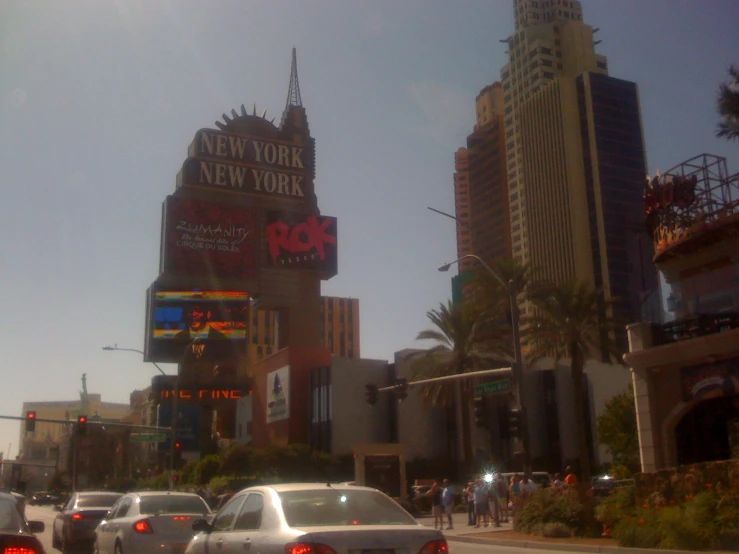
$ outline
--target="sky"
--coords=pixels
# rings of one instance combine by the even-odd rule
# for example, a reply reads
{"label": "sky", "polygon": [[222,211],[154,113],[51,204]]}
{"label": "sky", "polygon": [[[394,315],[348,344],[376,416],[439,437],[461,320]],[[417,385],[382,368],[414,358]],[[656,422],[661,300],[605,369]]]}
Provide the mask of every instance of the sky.
{"label": "sky", "polygon": [[[391,360],[395,351],[425,345],[414,337],[430,325],[425,313],[451,297],[450,276],[435,269],[456,257],[454,221],[427,210],[427,206],[453,213],[454,156],[474,125],[474,98],[481,88],[499,79],[506,60],[504,39],[513,32],[512,0],[226,0],[207,2],[188,0],[0,0],[0,304],[4,313],[0,321],[0,415],[22,415],[22,402],[78,399],[83,372],[90,392],[101,394],[104,401],[128,403],[130,391],[145,388],[157,370],[137,353],[102,351],[104,345],[143,349],[145,290],[158,276],[161,203],[174,190],[176,177],[195,133],[244,103],[279,119],[287,96],[292,47],[297,48],[300,89],[317,149],[316,191],[322,214],[338,217],[339,273],[323,285],[323,294],[359,298],[362,358]],[[704,151],[727,157],[731,174],[739,170],[739,143],[715,139],[717,89],[731,63],[739,63],[739,4],[734,0],[583,0],[584,21],[599,28],[597,52],[608,56],[610,75],[639,83],[649,171],[664,170]],[[18,451],[19,422],[0,419],[0,448],[9,458]]]}

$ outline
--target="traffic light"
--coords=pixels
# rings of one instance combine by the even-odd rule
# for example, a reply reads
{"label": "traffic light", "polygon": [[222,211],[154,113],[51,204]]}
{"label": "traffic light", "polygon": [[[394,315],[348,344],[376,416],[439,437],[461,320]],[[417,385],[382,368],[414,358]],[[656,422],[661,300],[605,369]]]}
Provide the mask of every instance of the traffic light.
{"label": "traffic light", "polygon": [[523,426],[525,425],[524,416],[524,412],[519,408],[512,408],[508,410],[508,419],[510,436],[513,438],[520,438],[522,433]]}
{"label": "traffic light", "polygon": [[489,427],[490,420],[490,416],[485,396],[475,398],[473,402],[474,409],[475,425],[478,427],[486,428]]}
{"label": "traffic light", "polygon": [[79,415],[77,419],[77,435],[84,436],[87,432],[87,423],[88,419],[86,415]]}
{"label": "traffic light", "polygon": [[26,432],[30,432],[31,433],[35,432],[36,416],[36,411],[27,411],[26,415],[25,428]]}
{"label": "traffic light", "polygon": [[175,449],[175,451],[179,452],[181,449],[181,443],[180,441],[176,441],[174,445]]}
{"label": "traffic light", "polygon": [[394,391],[399,401],[403,401],[408,397],[409,385],[407,378],[396,378],[396,382]]}
{"label": "traffic light", "polygon": [[373,406],[378,402],[378,386],[372,383],[367,383],[365,386],[366,390],[365,395],[367,403]]}

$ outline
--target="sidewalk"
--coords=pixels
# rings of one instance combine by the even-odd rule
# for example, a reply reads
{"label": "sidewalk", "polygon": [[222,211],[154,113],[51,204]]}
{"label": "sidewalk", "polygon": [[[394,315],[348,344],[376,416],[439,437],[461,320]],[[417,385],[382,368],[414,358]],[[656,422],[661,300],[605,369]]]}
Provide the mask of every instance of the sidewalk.
{"label": "sidewalk", "polygon": [[[454,513],[453,518],[453,529],[446,530],[447,521],[445,515],[443,533],[449,542],[462,542],[529,549],[576,552],[612,554],[660,554],[665,550],[618,547],[612,539],[586,538],[550,539],[542,537],[527,535],[512,531],[512,523],[501,523],[501,527],[497,528],[493,526],[476,528],[467,524],[467,513]],[[416,520],[423,525],[430,527],[434,527],[434,517],[420,517]],[[671,554],[692,554],[687,551],[670,551]]]}
{"label": "sidewalk", "polygon": [[[477,528],[467,525],[468,519],[467,513],[454,513],[452,517],[453,519],[453,528],[447,531],[447,519],[444,515],[444,534],[447,539],[452,539],[460,536],[475,535],[507,530],[508,531],[512,530],[512,523],[501,523],[501,527],[495,528],[491,519],[490,526]],[[420,517],[416,520],[423,525],[430,527],[434,527],[434,517]]]}

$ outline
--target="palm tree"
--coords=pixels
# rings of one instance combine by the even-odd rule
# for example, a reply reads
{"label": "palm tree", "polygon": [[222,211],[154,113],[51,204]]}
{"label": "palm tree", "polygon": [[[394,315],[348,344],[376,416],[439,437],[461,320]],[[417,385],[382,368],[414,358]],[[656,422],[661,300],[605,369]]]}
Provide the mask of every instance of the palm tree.
{"label": "palm tree", "polygon": [[739,70],[735,66],[731,66],[728,71],[731,80],[720,85],[717,103],[717,111],[721,117],[716,134],[718,138],[725,138],[730,140],[735,139],[739,140]]}
{"label": "palm tree", "polygon": [[[418,332],[417,340],[431,340],[437,343],[430,349],[418,354],[414,363],[414,370],[411,380],[440,377],[466,373],[478,370],[491,368],[491,364],[506,357],[494,343],[483,342],[480,337],[481,326],[485,320],[481,310],[471,303],[455,303],[449,300],[446,304],[440,304],[439,308],[427,312],[428,317],[435,327]],[[461,419],[463,452],[465,464],[470,465],[473,458],[471,440],[471,430],[469,412],[472,397],[470,383],[466,380],[459,380],[452,383],[436,383],[425,386],[421,393],[427,402],[437,405],[448,406],[457,403],[457,418]]]}
{"label": "palm tree", "polygon": [[533,359],[554,356],[555,362],[563,358],[569,358],[572,378],[576,428],[582,483],[589,483],[591,479],[590,458],[585,424],[587,415],[584,392],[584,367],[587,359],[595,357],[600,358],[604,355],[612,358],[618,355],[612,338],[615,327],[613,319],[605,315],[613,301],[605,300],[601,293],[593,290],[589,285],[572,280],[561,284],[544,287],[528,295],[534,306],[534,315],[526,318],[525,342]]}

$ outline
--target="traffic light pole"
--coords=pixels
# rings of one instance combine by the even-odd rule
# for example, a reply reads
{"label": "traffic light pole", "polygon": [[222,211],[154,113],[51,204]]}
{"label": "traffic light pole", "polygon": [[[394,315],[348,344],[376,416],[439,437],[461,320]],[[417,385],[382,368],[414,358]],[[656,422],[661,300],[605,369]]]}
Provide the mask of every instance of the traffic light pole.
{"label": "traffic light pole", "polygon": [[512,279],[510,280],[507,287],[509,293],[514,361],[512,368],[513,377],[516,384],[517,402],[522,414],[522,421],[520,437],[523,460],[523,473],[530,475],[532,471],[528,423],[528,415],[525,407],[524,396],[523,371],[523,363],[520,332],[520,314],[517,302],[517,296]]}

